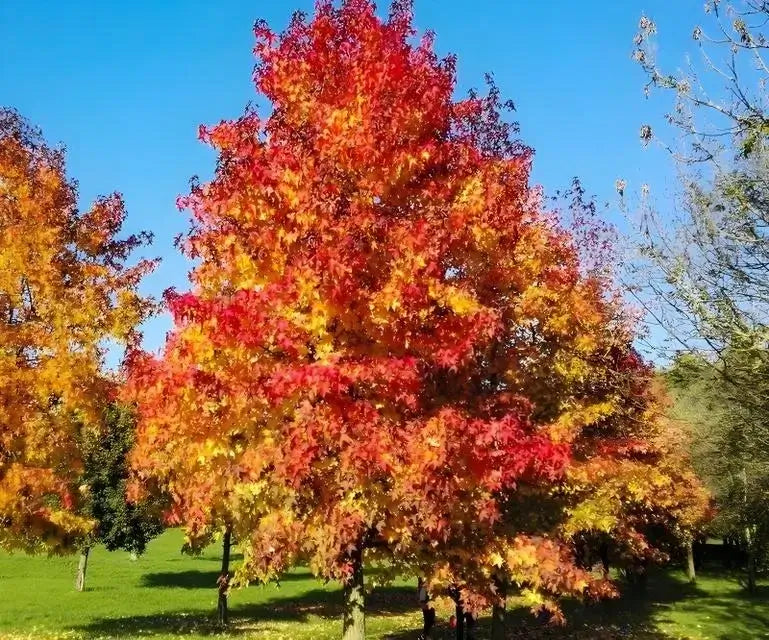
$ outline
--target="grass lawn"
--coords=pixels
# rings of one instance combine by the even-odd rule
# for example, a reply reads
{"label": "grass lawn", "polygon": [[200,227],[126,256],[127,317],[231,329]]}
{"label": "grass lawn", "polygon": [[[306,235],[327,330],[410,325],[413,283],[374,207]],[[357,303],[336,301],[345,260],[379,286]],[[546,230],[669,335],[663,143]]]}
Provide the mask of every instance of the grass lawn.
{"label": "grass lawn", "polygon": [[[98,638],[171,638],[181,634],[190,639],[220,636],[306,640],[336,639],[340,634],[341,593],[337,585],[318,582],[305,570],[299,569],[287,576],[280,585],[258,586],[233,592],[230,600],[233,624],[227,633],[220,633],[213,621],[216,597],[215,583],[219,565],[218,549],[212,548],[197,559],[180,554],[181,533],[171,530],[150,544],[147,554],[133,562],[126,553],[96,549],[90,557],[87,592],[77,593],[73,588],[76,558],[31,558],[20,555],[0,555],[0,639],[63,638],[90,640]],[[730,640],[769,638],[769,585],[762,586],[756,596],[748,598],[735,579],[719,574],[703,574],[695,587],[688,585],[677,570],[652,574],[645,589],[628,589],[622,600],[589,607],[567,605],[568,629],[541,628],[525,611],[511,611],[510,638],[528,639],[561,638],[591,640],[684,638]],[[421,623],[414,585],[406,582],[375,590],[368,599],[367,638],[399,640],[416,639]],[[439,612],[438,640],[452,638],[446,622],[448,612]],[[478,639],[488,638],[487,620],[481,620]]]}

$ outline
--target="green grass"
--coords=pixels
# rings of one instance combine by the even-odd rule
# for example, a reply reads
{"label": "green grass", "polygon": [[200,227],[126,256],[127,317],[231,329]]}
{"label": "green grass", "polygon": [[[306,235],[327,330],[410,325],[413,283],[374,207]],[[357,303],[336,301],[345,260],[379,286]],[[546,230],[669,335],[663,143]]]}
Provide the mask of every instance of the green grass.
{"label": "green grass", "polygon": [[[195,639],[215,637],[321,640],[340,637],[341,593],[337,585],[318,582],[304,569],[296,569],[280,585],[258,586],[232,592],[231,600],[232,626],[225,634],[219,631],[214,621],[216,594],[215,584],[219,566],[218,549],[212,548],[197,559],[180,554],[181,534],[171,530],[153,542],[144,556],[133,562],[126,553],[95,549],[90,558],[87,591],[78,594],[73,588],[76,559],[0,554],[0,638],[61,638],[91,640],[98,638],[150,638],[158,640],[180,636]],[[575,604],[567,605],[568,629],[554,629],[538,625],[526,611],[511,611],[510,638],[526,639],[565,638],[585,640],[688,638],[699,640],[745,640],[769,636],[769,586],[762,586],[754,597],[748,597],[735,578],[724,574],[704,574],[695,586],[688,585],[679,571],[652,573],[645,589],[627,588],[622,600],[586,607]],[[416,604],[415,585],[405,582],[374,590],[368,599],[367,638],[405,640],[416,637],[422,620]],[[447,612],[441,610],[438,640],[452,637],[446,624]],[[479,640],[489,637],[485,619],[480,623]]]}

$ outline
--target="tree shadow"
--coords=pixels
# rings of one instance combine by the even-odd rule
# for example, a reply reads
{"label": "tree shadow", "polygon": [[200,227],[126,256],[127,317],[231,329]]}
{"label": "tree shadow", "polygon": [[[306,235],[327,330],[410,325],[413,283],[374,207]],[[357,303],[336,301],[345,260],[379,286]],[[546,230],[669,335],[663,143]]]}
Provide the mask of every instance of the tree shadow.
{"label": "tree shadow", "polygon": [[[252,603],[236,605],[230,608],[230,625],[225,632],[217,625],[214,611],[209,614],[200,610],[191,610],[156,616],[148,615],[117,618],[104,618],[72,629],[86,638],[121,638],[150,637],[159,635],[195,633],[201,635],[225,634],[229,636],[236,636],[253,633],[255,623],[284,622],[305,623],[313,616],[329,619],[339,619],[343,610],[342,592],[338,590],[313,589],[287,598],[274,598],[261,603]],[[382,587],[374,590],[367,599],[367,613],[373,616],[392,616],[415,611],[417,607],[414,587]],[[260,624],[259,630],[264,633],[264,627]]]}
{"label": "tree shadow", "polygon": [[215,589],[219,573],[216,571],[187,570],[178,572],[161,572],[146,574],[142,576],[142,586],[149,588],[171,588],[194,589]]}
{"label": "tree shadow", "polygon": [[[630,635],[623,631],[611,628],[571,629],[561,627],[532,625],[522,628],[516,628],[508,625],[505,637],[510,640],[671,640],[671,636],[665,635],[655,631],[647,631],[639,630]],[[410,630],[400,631],[383,635],[384,640],[416,640],[422,630],[421,627]],[[491,626],[490,618],[484,617],[478,621],[474,636],[475,640],[490,640]],[[456,631],[446,624],[442,624],[433,629],[431,640],[454,640]]]}
{"label": "tree shadow", "polygon": [[312,581],[323,582],[323,581],[312,574],[312,572],[307,569],[295,569],[291,571],[283,574],[276,581],[277,584],[292,582]]}
{"label": "tree shadow", "polygon": [[654,631],[658,622],[666,622],[665,612],[675,605],[677,607],[683,602],[706,597],[707,593],[696,585],[679,579],[668,570],[653,570],[644,582],[637,584],[619,583],[621,594],[618,598],[585,605],[576,601],[565,602],[564,612],[568,621],[567,628],[575,630],[582,628],[606,629],[611,632],[619,633],[618,637],[639,637],[644,638],[665,637]]}
{"label": "tree shadow", "polygon": [[708,636],[721,640],[751,640],[762,635],[769,626],[769,607],[766,603],[769,599],[769,585],[760,585],[753,594],[748,594],[738,580],[734,580],[728,588],[716,593],[707,594],[695,602],[685,600],[675,604],[678,615],[696,617],[707,625]]}
{"label": "tree shadow", "polygon": [[[208,589],[215,587],[219,575],[219,571],[209,570],[188,570],[182,571],[156,572],[142,575],[142,586],[149,588]],[[282,575],[276,584],[295,582],[304,582],[317,580],[308,569],[296,569]],[[383,570],[373,568],[367,571],[367,576],[372,577],[384,573]]]}
{"label": "tree shadow", "polygon": [[[621,584],[622,598],[587,605],[574,601],[566,601],[563,606],[567,621],[566,627],[553,627],[538,621],[527,609],[517,608],[508,611],[507,637],[522,640],[660,640],[668,637],[659,628],[684,620],[691,625],[702,623],[707,636],[719,640],[750,640],[756,637],[757,629],[766,629],[769,624],[769,586],[761,585],[754,596],[748,596],[735,580],[725,580],[724,572],[703,572],[701,583],[706,589],[687,583],[680,574],[663,570],[650,572],[646,586]],[[324,589],[320,587],[297,594],[293,587],[262,602],[234,604],[231,609],[231,625],[224,635],[235,637],[258,632],[270,636],[270,623],[307,623],[321,619],[339,619],[343,611],[341,589]],[[85,638],[127,638],[196,633],[200,635],[222,634],[213,611],[198,609],[153,616],[137,616],[125,618],[104,618],[74,629]],[[373,617],[412,615],[414,620],[420,619],[414,586],[392,586],[376,588],[367,598],[367,613]],[[179,574],[150,574],[144,578],[148,585],[158,587],[207,588],[214,594],[215,572],[191,572]],[[453,633],[444,614],[434,634],[434,640],[453,640]],[[384,636],[390,640],[414,640],[422,629],[416,627]],[[477,640],[487,640],[490,636],[490,618],[479,619],[476,634]],[[312,577],[308,571],[300,569],[284,576],[283,580],[305,581]]]}
{"label": "tree shadow", "polygon": [[[567,622],[565,626],[552,625],[535,617],[528,609],[520,607],[508,609],[506,627],[507,637],[522,640],[669,640],[669,636],[656,629],[656,617],[660,609],[687,599],[702,597],[704,593],[695,586],[677,580],[665,572],[651,575],[646,586],[621,584],[622,596],[618,599],[588,604],[568,600],[562,603]],[[441,620],[433,634],[434,640],[454,640],[454,630],[449,628],[446,620]],[[490,639],[491,619],[487,616],[478,620],[475,635],[478,640]],[[415,640],[422,628],[415,628],[386,635],[387,640]],[[744,636],[746,640],[755,636]],[[743,636],[733,636],[742,640]]]}
{"label": "tree shadow", "polygon": [[[220,555],[200,555],[195,557],[196,561],[214,562],[221,566],[222,559]],[[239,561],[242,561],[243,557],[243,553],[232,552],[230,558],[230,562],[234,564]]]}

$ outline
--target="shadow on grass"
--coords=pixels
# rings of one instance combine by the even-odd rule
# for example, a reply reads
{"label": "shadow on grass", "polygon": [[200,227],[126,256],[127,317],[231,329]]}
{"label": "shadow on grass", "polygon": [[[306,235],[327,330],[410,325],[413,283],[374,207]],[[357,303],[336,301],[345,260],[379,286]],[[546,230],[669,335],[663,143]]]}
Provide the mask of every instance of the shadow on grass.
{"label": "shadow on grass", "polygon": [[[507,638],[519,640],[661,640],[670,638],[656,629],[655,615],[660,608],[668,607],[685,599],[704,597],[704,593],[695,586],[679,581],[664,572],[651,576],[646,587],[624,585],[621,599],[585,605],[575,601],[564,601],[563,607],[567,622],[566,626],[554,626],[537,620],[527,608],[517,608],[507,611]],[[478,621],[475,636],[478,640],[487,640],[490,636],[491,619],[485,616]],[[434,636],[435,640],[454,640],[454,631],[443,620]],[[385,635],[388,640],[412,640],[417,637],[420,629],[413,629]],[[756,636],[729,636],[741,640]]]}
{"label": "shadow on grass", "polygon": [[[182,571],[156,572],[142,575],[142,587],[151,588],[211,589],[216,586],[219,571],[211,570],[188,570]],[[297,569],[282,575],[277,583],[304,582],[317,580],[310,571],[305,569]],[[373,568],[367,571],[367,577],[375,576],[385,571]]]}
{"label": "shadow on grass", "polygon": [[[230,625],[224,635],[235,636],[253,633],[255,624],[260,623],[259,631],[267,632],[262,623],[277,622],[294,622],[298,624],[307,623],[312,615],[328,619],[337,619],[342,616],[342,592],[316,589],[288,598],[277,598],[261,603],[237,605],[230,609]],[[118,638],[151,637],[155,635],[196,633],[202,635],[223,634],[222,630],[216,623],[214,610],[209,616],[201,610],[154,616],[135,616],[119,618],[105,618],[73,629],[88,638]],[[373,591],[367,599],[367,613],[373,616],[391,616],[416,611],[415,589],[411,587],[382,587]]]}
{"label": "shadow on grass", "polygon": [[[212,562],[221,565],[222,560],[220,556],[216,555],[201,555],[196,557],[196,560],[206,562]],[[234,564],[235,563],[243,559],[242,553],[232,552],[230,558],[230,562]]]}
{"label": "shadow on grass", "polygon": [[[766,637],[766,628],[769,628],[769,585],[760,585],[753,594],[747,594],[740,580],[734,579],[718,590],[712,590],[700,599],[686,599],[676,603],[676,614],[679,619],[685,617],[697,622],[697,626],[702,626],[708,632],[703,635],[720,640],[752,640],[758,637]],[[665,619],[664,613],[660,618]]]}
{"label": "shadow on grass", "polygon": [[146,574],[142,577],[142,586],[150,588],[172,588],[195,589],[215,589],[219,573],[216,571],[208,571],[189,570],[177,572],[162,572]]}
{"label": "shadow on grass", "polygon": [[[661,571],[651,573],[645,587],[624,585],[621,599],[587,605],[566,601],[563,609],[569,623],[564,627],[554,627],[538,622],[525,608],[508,611],[507,638],[519,640],[661,640],[667,637],[658,629],[674,622],[680,628],[702,631],[707,637],[719,640],[751,640],[769,626],[769,586],[761,586],[755,596],[748,596],[735,579],[726,579],[724,573],[703,573],[700,586],[689,584],[677,573]],[[236,605],[231,610],[231,626],[224,635],[235,637],[259,631],[269,638],[271,622],[305,624],[316,618],[338,620],[342,612],[342,595],[339,589],[330,591],[318,588],[297,594],[285,593],[262,603]],[[119,638],[150,637],[163,634],[222,634],[215,622],[213,611],[197,610],[157,616],[139,616],[114,619],[106,618],[76,629],[87,638]],[[367,613],[373,617],[385,617],[413,613],[415,620],[419,618],[413,587],[381,587],[371,593],[367,602]],[[151,574],[146,577],[148,585],[211,589],[212,572],[187,572],[170,579],[164,574]],[[416,627],[384,636],[390,640],[414,640],[422,629]],[[448,640],[454,637],[446,619],[441,619],[434,635],[435,640]],[[476,633],[477,640],[487,640],[490,636],[490,619],[481,618]],[[296,580],[308,580],[309,572],[300,570],[283,577]]]}

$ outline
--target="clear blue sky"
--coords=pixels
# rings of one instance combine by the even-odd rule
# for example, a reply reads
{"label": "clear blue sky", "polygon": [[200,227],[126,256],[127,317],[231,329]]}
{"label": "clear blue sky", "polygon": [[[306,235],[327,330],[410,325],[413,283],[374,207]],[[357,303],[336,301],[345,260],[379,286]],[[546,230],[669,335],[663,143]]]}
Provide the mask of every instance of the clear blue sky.
{"label": "clear blue sky", "polygon": [[[239,115],[255,94],[250,78],[253,64],[251,27],[256,18],[265,18],[273,28],[283,28],[294,9],[312,10],[312,0],[259,1],[255,0],[136,0],[132,2],[21,0],[0,0],[0,104],[15,107],[43,129],[48,141],[67,144],[70,174],[78,180],[83,204],[103,193],[120,190],[127,201],[129,230],[147,229],[156,233],[152,253],[164,259],[144,289],[157,295],[169,286],[185,289],[188,266],[172,245],[174,236],[186,229],[186,217],[175,209],[176,195],[186,192],[190,176],[210,177],[215,157],[196,139],[197,125]],[[665,103],[643,99],[643,77],[630,58],[635,28],[642,11],[657,21],[665,62],[681,66],[686,52],[694,49],[690,36],[693,25],[702,19],[702,0],[557,0],[534,2],[523,0],[415,0],[417,27],[436,31],[438,52],[458,55],[459,94],[482,84],[484,72],[493,72],[504,96],[515,100],[524,141],[536,149],[534,179],[550,192],[567,186],[573,176],[579,176],[589,192],[604,200],[615,200],[614,181],[623,176],[632,190],[647,181],[659,200],[674,187],[671,164],[661,151],[641,149],[637,133],[642,122],[657,121]],[[152,320],[145,329],[145,347],[157,349],[169,325],[167,318]]]}

